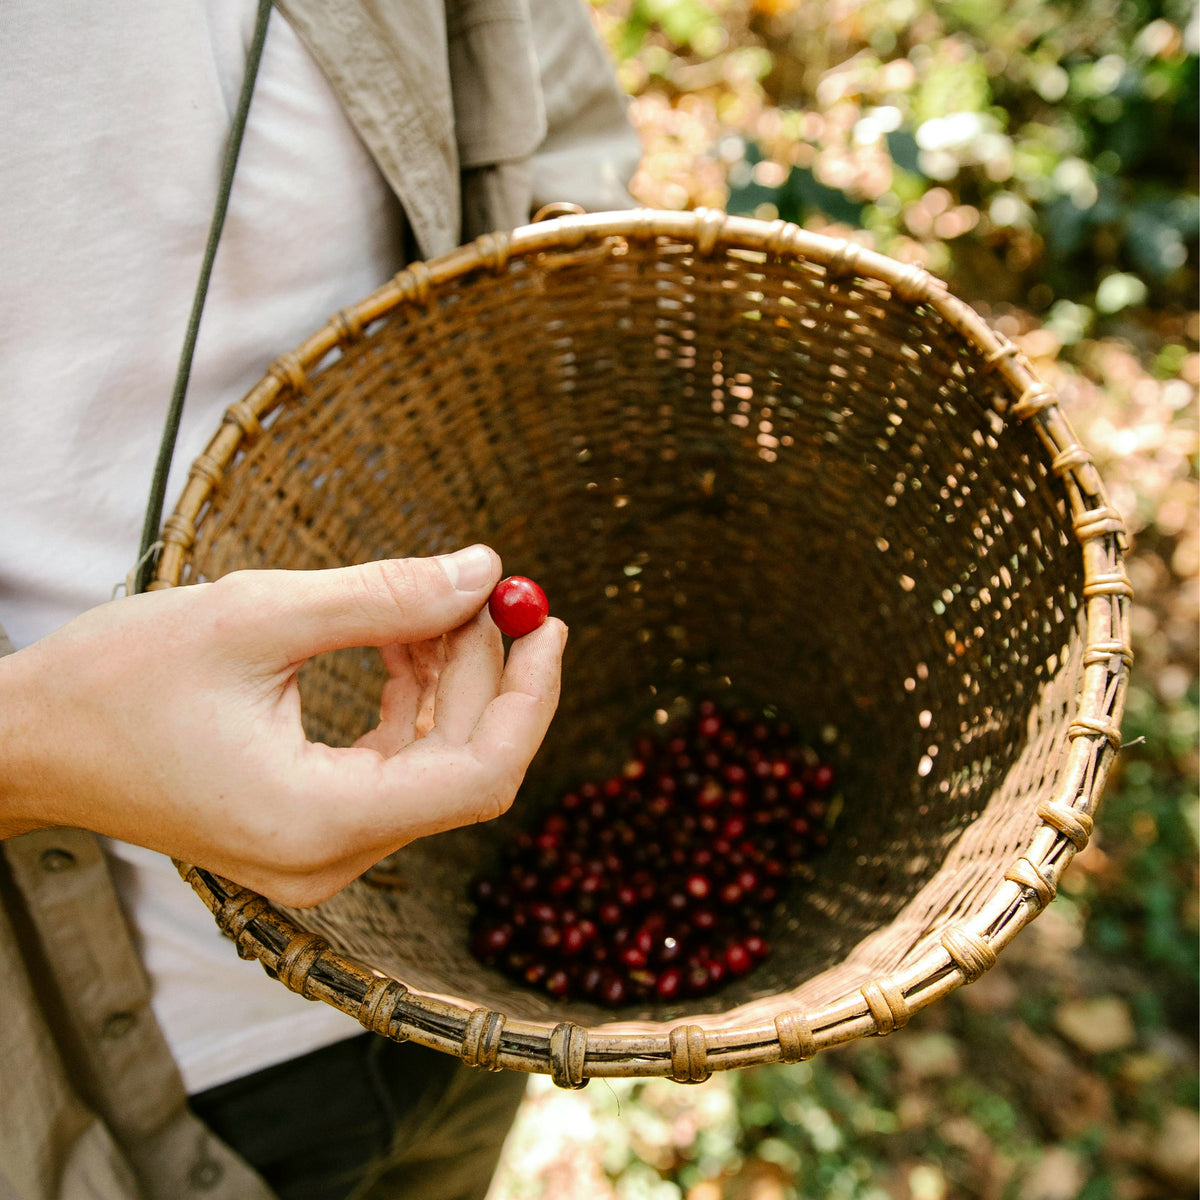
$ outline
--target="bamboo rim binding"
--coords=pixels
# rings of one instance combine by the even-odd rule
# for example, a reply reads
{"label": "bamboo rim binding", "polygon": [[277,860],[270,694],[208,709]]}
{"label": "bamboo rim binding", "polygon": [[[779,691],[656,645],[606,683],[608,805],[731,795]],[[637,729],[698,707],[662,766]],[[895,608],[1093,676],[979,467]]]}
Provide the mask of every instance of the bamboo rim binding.
{"label": "bamboo rim binding", "polygon": [[423,309],[446,289],[479,273],[503,274],[517,260],[537,261],[552,270],[559,264],[606,257],[660,239],[690,245],[697,258],[735,252],[752,261],[819,267],[830,287],[855,279],[874,281],[907,305],[934,313],[970,346],[995,382],[996,407],[1003,420],[1031,428],[1069,504],[1070,534],[1082,560],[1086,628],[1081,697],[1065,731],[1065,764],[1053,796],[1037,806],[1037,827],[973,916],[933,929],[911,960],[809,1011],[783,1008],[769,1020],[738,1029],[712,1029],[691,1018],[657,1032],[619,1032],[567,1022],[551,1024],[518,1021],[485,1006],[470,1007],[414,990],[339,952],[320,935],[302,929],[260,896],[190,864],[177,865],[245,957],[255,959],[294,992],[335,1005],[378,1034],[439,1049],[481,1068],[546,1073],[561,1087],[582,1087],[595,1076],[656,1076],[697,1083],[717,1071],[773,1062],[798,1062],[836,1044],[900,1029],[914,1013],[990,970],[1002,950],[1053,898],[1063,871],[1090,838],[1104,781],[1121,744],[1119,728],[1131,661],[1129,621],[1132,592],[1123,564],[1125,532],[1089,454],[1077,440],[1055,398],[1014,346],[928,274],[848,242],[813,234],[788,223],[734,218],[713,210],[682,213],[639,211],[582,215],[555,207],[546,218],[508,234],[490,234],[439,259],[411,265],[364,301],[341,312],[289,354],[280,357],[256,387],[227,411],[224,422],[194,466],[175,510],[162,527],[163,548],[151,588],[178,586],[211,497],[243,449],[260,437],[275,411],[303,396],[325,365],[394,311]]}

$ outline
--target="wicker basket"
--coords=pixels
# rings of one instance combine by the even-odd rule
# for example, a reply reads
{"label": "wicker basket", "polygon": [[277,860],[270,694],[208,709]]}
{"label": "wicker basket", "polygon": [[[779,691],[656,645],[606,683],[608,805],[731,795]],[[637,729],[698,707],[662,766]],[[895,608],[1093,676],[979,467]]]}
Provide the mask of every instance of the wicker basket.
{"label": "wicker basket", "polygon": [[[1131,653],[1122,524],[1051,394],[1010,344],[924,272],[781,222],[646,211],[557,216],[412,267],[280,358],[217,430],[164,529],[155,587],[184,585],[246,567],[318,568],[490,542],[510,569],[537,577],[572,630],[560,709],[514,811],[500,821],[416,843],[392,858],[387,888],[362,879],[317,909],[292,912],[194,866],[179,867],[239,947],[292,989],[351,1013],[372,1031],[440,1049],[481,1067],[549,1073],[560,1086],[582,1086],[591,1076],[662,1076],[697,1082],[717,1070],[807,1058],[821,1048],[902,1027],[912,1013],[987,971],[1000,951],[1053,897],[1060,874],[1092,832],[1094,811],[1115,752]],[[710,999],[613,1012],[528,991],[475,961],[467,947],[469,877],[567,783],[615,769],[634,729],[704,693],[779,705],[837,761],[846,807],[813,880],[793,889],[767,961]],[[340,652],[312,661],[301,679],[309,736],[345,745],[375,723],[382,673],[374,652]]]}

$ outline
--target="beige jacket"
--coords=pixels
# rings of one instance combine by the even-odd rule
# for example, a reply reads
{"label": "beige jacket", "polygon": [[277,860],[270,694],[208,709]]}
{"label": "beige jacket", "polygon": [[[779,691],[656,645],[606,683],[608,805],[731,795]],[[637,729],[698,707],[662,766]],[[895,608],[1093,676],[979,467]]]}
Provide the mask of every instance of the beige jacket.
{"label": "beige jacket", "polygon": [[[593,32],[583,0],[278,0],[278,8],[300,34],[338,92],[355,126],[401,201],[420,257],[439,255],[477,234],[522,224],[541,203],[568,199],[592,210],[627,206],[626,184],[640,154],[604,50]],[[270,1200],[272,1193],[258,1176],[190,1113],[179,1075],[149,1006],[148,988],[96,839],[79,830],[50,829],[3,841],[0,856],[0,1200]],[[10,648],[0,632],[0,654]]]}

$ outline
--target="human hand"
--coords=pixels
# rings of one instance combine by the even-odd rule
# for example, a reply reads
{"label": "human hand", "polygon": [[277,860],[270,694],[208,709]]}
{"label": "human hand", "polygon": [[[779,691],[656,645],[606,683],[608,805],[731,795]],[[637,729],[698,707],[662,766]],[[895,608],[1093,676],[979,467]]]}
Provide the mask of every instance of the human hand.
{"label": "human hand", "polygon": [[[487,597],[500,576],[500,559],[484,546],[437,559],[390,560],[330,571],[239,571],[216,582],[148,593],[98,606],[39,642],[0,661],[0,836],[56,824],[86,828],[203,866],[286,905],[307,906],[329,897],[386,855],[419,837],[497,816],[508,809],[556,709],[566,627],[555,618],[514,643],[505,663],[501,637],[486,611]],[[301,727],[297,670],[307,659],[326,650],[379,646],[388,672],[379,725],[349,749],[308,742]]]}

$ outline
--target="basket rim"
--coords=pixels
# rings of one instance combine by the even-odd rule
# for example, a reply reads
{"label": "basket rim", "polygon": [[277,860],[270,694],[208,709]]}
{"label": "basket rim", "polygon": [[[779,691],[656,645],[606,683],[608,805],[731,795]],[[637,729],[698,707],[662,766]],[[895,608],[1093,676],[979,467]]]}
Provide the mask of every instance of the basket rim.
{"label": "basket rim", "polygon": [[673,238],[704,258],[730,249],[754,261],[822,267],[829,282],[864,279],[885,285],[900,302],[930,308],[981,354],[985,368],[1001,378],[1008,398],[996,392],[996,410],[1006,418],[1030,424],[1066,491],[1074,539],[1082,551],[1086,621],[1081,699],[1065,733],[1070,745],[1055,798],[1038,806],[1038,830],[974,917],[933,928],[907,967],[868,982],[812,1012],[781,1009],[771,1022],[738,1029],[706,1029],[701,1015],[659,1034],[622,1032],[617,1021],[591,1028],[565,1021],[553,1026],[507,1019],[505,1014],[418,992],[339,952],[319,935],[304,930],[259,894],[188,863],[175,864],[246,958],[254,958],[291,990],[334,1005],[374,1032],[448,1052],[475,1066],[548,1074],[559,1087],[582,1087],[594,1076],[659,1077],[697,1083],[717,1070],[807,1059],[820,1049],[902,1027],[913,1013],[987,972],[1003,948],[1052,901],[1062,872],[1088,842],[1108,771],[1121,747],[1120,723],[1132,660],[1128,623],[1133,591],[1123,563],[1125,523],[1109,502],[1090,454],[1077,439],[1052,389],[1039,380],[1018,348],[921,266],[899,262],[850,240],[814,233],[787,222],[730,216],[716,208],[674,213],[643,209],[587,214],[554,204],[546,216],[509,233],[491,233],[434,260],[412,263],[356,305],[342,310],[292,351],[279,357],[244,398],[227,409],[220,427],[192,466],[176,507],[164,522],[152,590],[177,586],[195,540],[197,520],[240,448],[260,436],[270,413],[305,394],[311,376],[368,333],[372,325],[401,308],[425,308],[443,287],[479,271],[500,274],[517,258],[534,258],[547,268],[623,252],[631,244]]}

